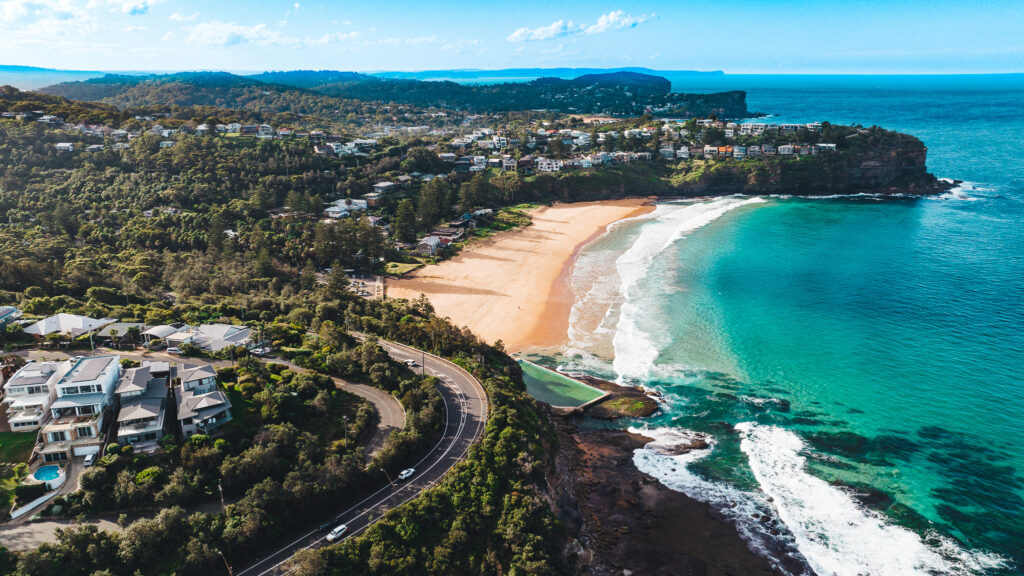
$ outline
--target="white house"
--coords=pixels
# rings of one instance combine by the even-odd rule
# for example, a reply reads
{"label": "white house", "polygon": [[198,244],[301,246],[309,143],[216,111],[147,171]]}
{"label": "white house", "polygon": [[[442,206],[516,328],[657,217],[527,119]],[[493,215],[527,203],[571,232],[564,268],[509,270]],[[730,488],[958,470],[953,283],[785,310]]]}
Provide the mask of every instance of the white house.
{"label": "white house", "polygon": [[794,155],[795,150],[793,145],[779,145],[778,148],[778,155]]}
{"label": "white house", "polygon": [[74,152],[74,144],[66,142],[64,143],[57,143],[54,145],[55,149],[59,152]]}
{"label": "white house", "polygon": [[563,164],[560,160],[544,158],[543,157],[536,159],[536,167],[539,172],[556,172],[561,170]]}
{"label": "white house", "polygon": [[113,401],[115,387],[121,372],[118,356],[111,355],[86,358],[78,357],[68,360],[70,367],[55,383],[56,397],[50,407],[51,421],[44,426],[40,434],[42,444],[39,450],[45,461],[61,461],[71,457],[98,453],[103,442],[104,421]]}
{"label": "white house", "polygon": [[99,320],[83,316],[65,313],[61,313],[41,320],[25,328],[24,332],[30,335],[45,336],[52,333],[59,333],[71,336],[77,336],[91,331],[116,321],[116,319],[105,318]]}
{"label": "white house", "polygon": [[55,384],[71,365],[66,361],[59,362],[30,362],[17,371],[3,386],[4,394],[3,402],[8,422],[13,432],[25,432],[37,430],[48,422],[50,418],[49,409],[56,396]]}

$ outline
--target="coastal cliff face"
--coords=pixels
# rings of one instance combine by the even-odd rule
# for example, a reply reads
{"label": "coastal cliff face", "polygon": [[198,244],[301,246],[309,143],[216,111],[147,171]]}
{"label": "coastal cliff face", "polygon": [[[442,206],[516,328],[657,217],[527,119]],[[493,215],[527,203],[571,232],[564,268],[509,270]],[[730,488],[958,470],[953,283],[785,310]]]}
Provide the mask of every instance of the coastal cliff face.
{"label": "coastal cliff face", "polygon": [[865,193],[926,195],[942,192],[947,187],[926,171],[926,148],[920,140],[905,136],[889,146],[804,156],[714,163],[696,167],[673,181],[672,189],[682,195],[775,194],[806,196]]}
{"label": "coastal cliff face", "polygon": [[650,161],[639,161],[597,171],[582,171],[540,175],[524,187],[525,198],[543,201],[552,198],[565,202],[598,200],[643,195],[672,196],[720,196],[737,194],[810,196],[867,194],[923,196],[942,193],[953,185],[940,180],[926,170],[927,148],[920,140],[912,136],[876,128],[866,129],[843,127],[838,132],[838,150],[805,155],[793,155],[740,159],[716,159],[667,162],[657,157]]}

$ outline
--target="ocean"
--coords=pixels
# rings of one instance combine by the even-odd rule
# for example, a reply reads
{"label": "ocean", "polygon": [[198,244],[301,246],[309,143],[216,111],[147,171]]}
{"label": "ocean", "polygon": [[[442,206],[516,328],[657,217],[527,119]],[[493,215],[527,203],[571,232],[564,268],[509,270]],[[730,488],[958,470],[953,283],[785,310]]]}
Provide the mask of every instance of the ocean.
{"label": "ocean", "polygon": [[[685,91],[747,90],[750,109],[770,114],[769,121],[875,124],[918,136],[928,147],[928,170],[941,177],[965,181],[949,193],[933,198],[842,198],[734,197],[660,204],[653,213],[621,222],[582,251],[570,279],[575,296],[568,346],[547,353],[564,367],[659,392],[664,409],[651,419],[620,423],[658,440],[635,454],[635,465],[671,488],[712,504],[732,519],[751,547],[768,555],[787,549],[820,575],[1024,574],[1024,217],[1024,150],[1019,136],[1024,126],[1024,75],[1009,76],[739,76],[674,78],[675,89]],[[708,439],[711,448],[674,456],[661,448],[697,437]]]}

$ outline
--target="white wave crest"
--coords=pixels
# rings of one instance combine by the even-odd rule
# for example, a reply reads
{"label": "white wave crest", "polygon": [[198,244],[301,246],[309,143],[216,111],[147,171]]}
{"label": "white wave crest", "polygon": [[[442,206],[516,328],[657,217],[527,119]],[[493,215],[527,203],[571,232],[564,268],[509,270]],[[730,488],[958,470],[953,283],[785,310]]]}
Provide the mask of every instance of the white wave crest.
{"label": "white wave crest", "polygon": [[705,202],[681,204],[660,204],[653,213],[648,215],[652,221],[644,225],[632,246],[617,258],[615,267],[621,282],[619,290],[622,302],[613,341],[614,351],[614,367],[620,378],[626,380],[640,378],[649,372],[665,343],[659,338],[642,327],[644,311],[639,304],[640,294],[638,288],[640,283],[647,275],[656,257],[689,233],[712,222],[733,209],[747,205],[766,202],[758,197],[725,197]]}
{"label": "white wave crest", "polygon": [[989,570],[1007,566],[1004,559],[992,554],[964,549],[948,538],[933,535],[928,539],[938,543],[931,546],[913,531],[890,523],[884,516],[863,507],[848,493],[807,472],[805,468],[804,443],[794,432],[777,427],[746,422],[735,425],[741,436],[741,449],[748,457],[750,466],[761,488],[770,498],[778,516],[793,534],[798,549],[817,573],[838,576],[853,576],[869,574],[873,576],[932,576],[940,574],[962,576],[982,574]]}

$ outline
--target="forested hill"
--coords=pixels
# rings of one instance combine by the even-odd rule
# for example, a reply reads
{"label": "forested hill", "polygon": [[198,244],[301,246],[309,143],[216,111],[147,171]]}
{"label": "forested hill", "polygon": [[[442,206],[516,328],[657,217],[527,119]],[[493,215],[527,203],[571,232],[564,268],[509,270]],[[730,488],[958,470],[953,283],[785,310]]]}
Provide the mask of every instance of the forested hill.
{"label": "forested hill", "polygon": [[165,75],[133,76],[111,75],[80,82],[67,82],[44,88],[43,92],[78,100],[101,101],[123,107],[148,105],[213,106],[322,114],[341,100],[380,101],[481,112],[498,112],[541,109],[575,113],[590,113],[635,116],[647,112],[670,116],[697,116],[748,117],[744,91],[709,94],[672,93],[670,82],[662,77],[627,71],[602,74],[587,74],[573,79],[541,78],[530,82],[481,85],[467,85],[446,81],[427,81],[383,78],[350,72],[324,71],[266,72],[252,76],[239,76],[221,72],[184,73]]}

